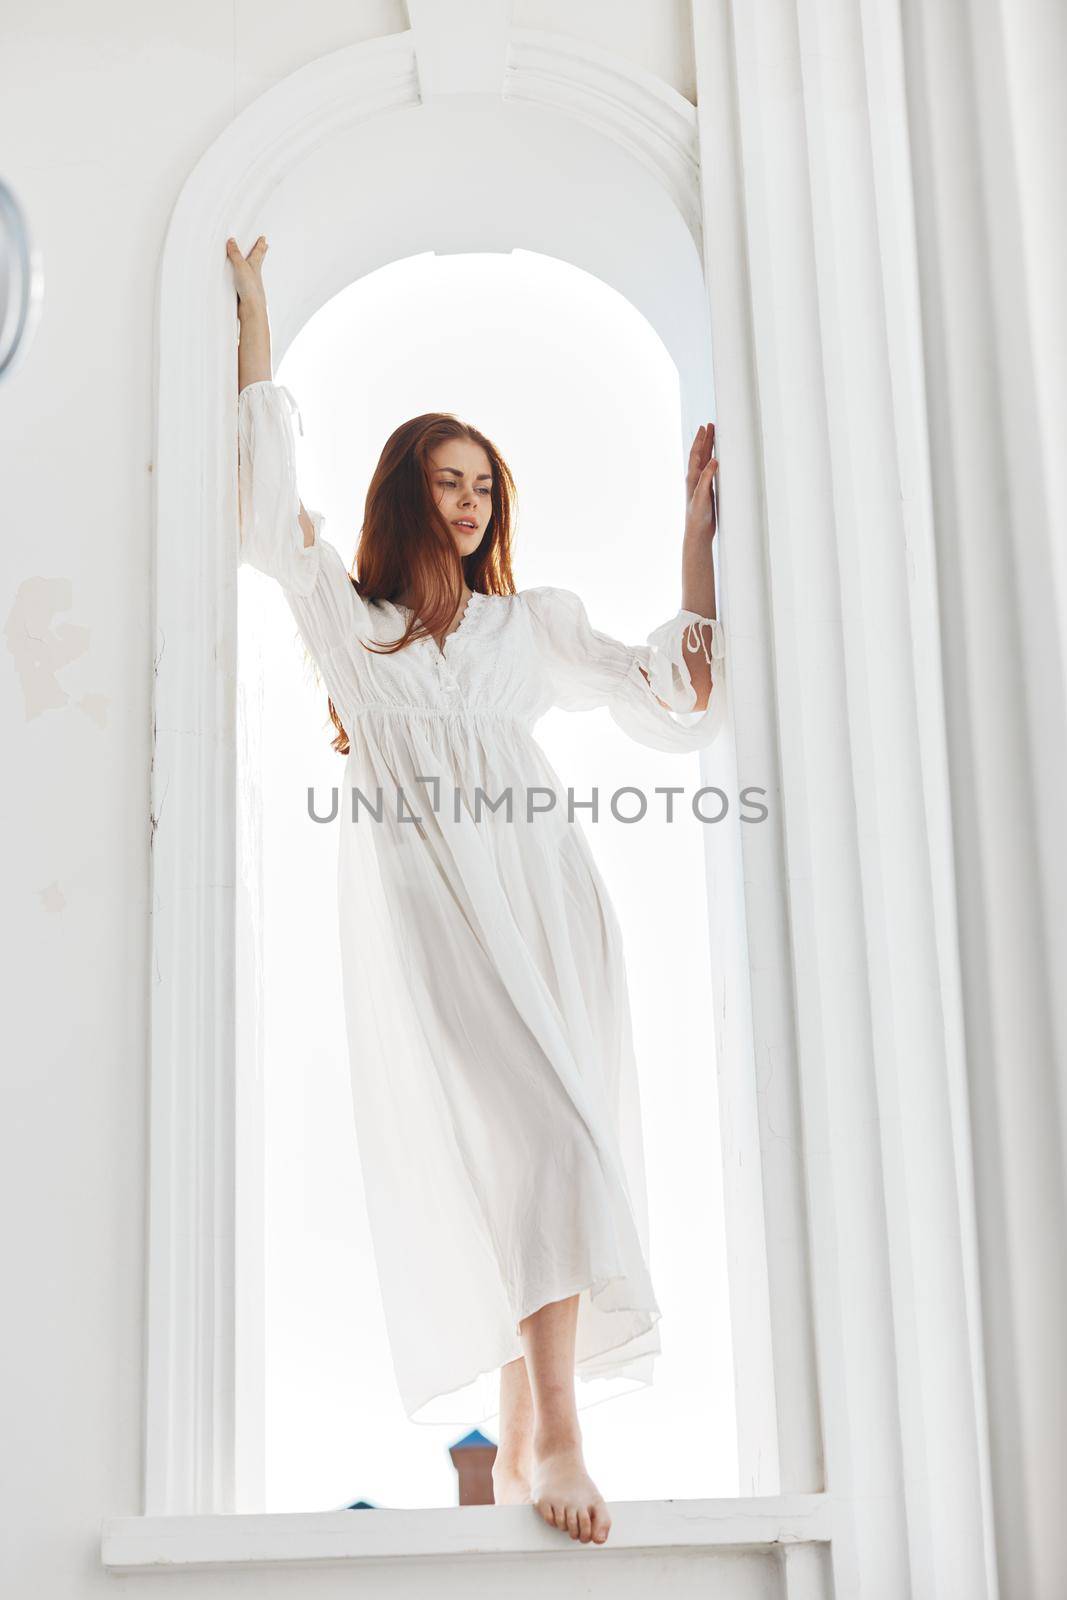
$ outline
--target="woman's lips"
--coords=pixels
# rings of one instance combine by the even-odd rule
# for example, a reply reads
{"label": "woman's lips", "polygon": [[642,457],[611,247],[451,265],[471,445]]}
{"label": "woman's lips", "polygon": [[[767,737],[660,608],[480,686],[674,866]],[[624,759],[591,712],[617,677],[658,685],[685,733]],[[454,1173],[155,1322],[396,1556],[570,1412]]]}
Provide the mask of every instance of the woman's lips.
{"label": "woman's lips", "polygon": [[453,525],[465,528],[471,531],[477,531],[477,524],[471,519],[455,519]]}

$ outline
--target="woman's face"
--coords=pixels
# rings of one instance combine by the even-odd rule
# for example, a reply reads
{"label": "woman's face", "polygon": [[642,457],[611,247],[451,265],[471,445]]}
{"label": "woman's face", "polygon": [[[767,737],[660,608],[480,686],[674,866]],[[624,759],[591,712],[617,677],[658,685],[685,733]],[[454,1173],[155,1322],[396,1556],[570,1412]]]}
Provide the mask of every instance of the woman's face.
{"label": "woman's face", "polygon": [[490,459],[482,446],[465,437],[447,441],[433,450],[430,456],[430,486],[438,507],[450,527],[460,556],[467,556],[479,547],[490,521],[492,508],[492,469]]}

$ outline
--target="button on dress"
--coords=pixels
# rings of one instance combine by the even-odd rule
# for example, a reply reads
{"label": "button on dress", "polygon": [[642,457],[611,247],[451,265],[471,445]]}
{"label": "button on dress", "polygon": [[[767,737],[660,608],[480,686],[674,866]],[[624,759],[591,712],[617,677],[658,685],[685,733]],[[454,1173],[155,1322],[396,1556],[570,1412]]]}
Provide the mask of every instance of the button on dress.
{"label": "button on dress", "polygon": [[[339,820],[338,897],[345,1022],[359,1155],[389,1341],[401,1402],[412,1421],[475,1422],[497,1411],[496,1370],[523,1353],[518,1323],[544,1304],[578,1294],[576,1376],[651,1382],[660,1313],[649,1272],[647,1207],[637,1076],[620,925],[580,824],[567,818],[567,791],[532,731],[549,707],[602,708],[636,741],[664,751],[689,751],[709,745],[723,724],[726,693],[723,624],[684,609],[633,646],[595,630],[577,593],[548,585],[499,596],[474,592],[443,649],[427,638],[387,657],[369,653],[360,642],[399,638],[409,614],[401,606],[364,600],[314,510],[315,543],[305,548],[299,519],[292,395],[266,380],[244,387],[239,398],[240,560],[276,579],[348,735]],[[710,703],[700,713],[683,652],[684,641],[702,645],[714,679]]]}

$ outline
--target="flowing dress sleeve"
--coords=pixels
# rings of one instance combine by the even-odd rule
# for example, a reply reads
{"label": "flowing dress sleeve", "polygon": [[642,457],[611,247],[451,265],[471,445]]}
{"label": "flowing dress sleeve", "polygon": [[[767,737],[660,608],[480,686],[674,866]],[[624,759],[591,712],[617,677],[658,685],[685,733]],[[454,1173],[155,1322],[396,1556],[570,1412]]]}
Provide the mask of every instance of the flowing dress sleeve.
{"label": "flowing dress sleeve", "polygon": [[370,629],[367,604],[358,593],[338,549],[322,536],[323,514],[305,507],[316,532],[313,543],[306,547],[299,517],[300,500],[296,478],[295,443],[291,412],[298,412],[295,401],[287,388],[265,380],[248,384],[240,391],[238,405],[239,443],[239,562],[254,567],[279,582],[312,653],[349,646],[354,659],[364,653],[356,647],[357,634]]}
{"label": "flowing dress sleeve", "polygon": [[[645,645],[628,645],[593,627],[580,596],[566,589],[547,586],[522,591],[550,684],[553,705],[574,711],[606,706],[615,722],[638,743],[666,751],[687,751],[706,747],[716,737],[725,719],[726,693],[725,632],[721,621],[684,609],[648,634]],[[712,672],[712,690],[705,710],[694,709],[696,693],[683,649],[701,647]]]}

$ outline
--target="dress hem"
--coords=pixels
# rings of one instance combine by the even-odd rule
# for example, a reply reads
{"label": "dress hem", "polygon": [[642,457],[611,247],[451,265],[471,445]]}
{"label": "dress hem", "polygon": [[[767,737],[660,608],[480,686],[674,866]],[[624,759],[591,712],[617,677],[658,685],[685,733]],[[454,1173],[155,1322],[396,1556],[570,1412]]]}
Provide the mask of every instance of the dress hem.
{"label": "dress hem", "polygon": [[[561,1292],[540,1291],[533,1299],[533,1304],[521,1312],[514,1325],[515,1336],[520,1336],[519,1324],[528,1317],[550,1304],[587,1292],[593,1300],[611,1284],[627,1278],[628,1274],[617,1272],[588,1279]],[[651,1307],[642,1305],[615,1306],[603,1314],[614,1314],[620,1312],[646,1312],[653,1318],[648,1327],[654,1326],[662,1314],[655,1302]],[[588,1361],[620,1347],[615,1345],[600,1351],[596,1357],[586,1356],[581,1360]],[[577,1371],[580,1363],[576,1363]]]}
{"label": "dress hem", "polygon": [[[596,1363],[643,1337],[661,1321],[662,1313],[658,1306],[615,1306],[605,1315],[636,1312],[647,1318],[645,1324],[617,1343],[605,1346],[575,1361],[575,1375],[586,1382],[613,1376],[611,1369],[583,1372],[588,1363]],[[416,1414],[434,1401],[444,1400],[497,1371],[516,1356],[503,1354],[449,1389],[432,1391],[411,1408],[404,1406],[407,1419],[417,1425],[440,1426],[438,1419],[421,1418]],[[627,1277],[625,1273],[616,1273],[583,1282],[537,1301],[528,1311],[524,1311],[516,1321],[521,1321],[546,1305],[587,1292],[594,1298],[609,1285]],[[634,1383],[647,1388],[652,1379],[635,1379]],[[643,1353],[655,1357],[657,1351]]]}

